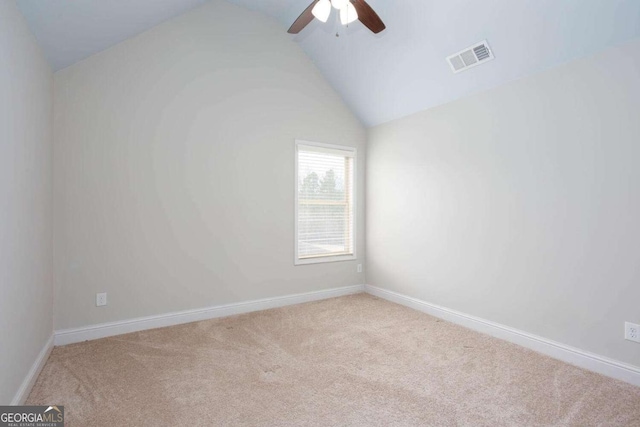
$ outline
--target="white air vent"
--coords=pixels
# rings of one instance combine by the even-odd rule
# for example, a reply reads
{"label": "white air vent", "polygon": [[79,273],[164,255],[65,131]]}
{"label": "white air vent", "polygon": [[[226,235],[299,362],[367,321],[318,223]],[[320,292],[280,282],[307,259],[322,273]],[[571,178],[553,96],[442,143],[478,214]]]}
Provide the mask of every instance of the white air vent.
{"label": "white air vent", "polygon": [[492,52],[486,40],[485,40],[467,48],[455,54],[448,57],[447,61],[451,67],[452,71],[456,73],[463,71],[494,59]]}

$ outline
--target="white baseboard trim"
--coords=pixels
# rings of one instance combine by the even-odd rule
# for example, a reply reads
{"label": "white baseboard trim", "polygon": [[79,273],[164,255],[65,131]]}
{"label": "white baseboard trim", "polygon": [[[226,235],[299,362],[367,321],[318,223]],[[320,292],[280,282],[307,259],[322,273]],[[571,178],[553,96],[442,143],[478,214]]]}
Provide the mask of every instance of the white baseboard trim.
{"label": "white baseboard trim", "polygon": [[47,341],[41,350],[28,373],[14,397],[10,405],[23,405],[32,389],[50,354],[53,348],[54,338],[53,333]]}
{"label": "white baseboard trim", "polygon": [[640,367],[631,365],[585,351],[513,328],[437,305],[381,288],[365,284],[365,291],[370,294],[426,313],[431,315],[460,325],[522,346],[551,357],[588,370],[593,371],[640,387]]}
{"label": "white baseboard trim", "polygon": [[56,346],[69,344],[139,331],[234,315],[325,299],[364,292],[364,285],[349,286],[263,299],[170,313],[131,319],[76,328],[54,331],[54,341]]}

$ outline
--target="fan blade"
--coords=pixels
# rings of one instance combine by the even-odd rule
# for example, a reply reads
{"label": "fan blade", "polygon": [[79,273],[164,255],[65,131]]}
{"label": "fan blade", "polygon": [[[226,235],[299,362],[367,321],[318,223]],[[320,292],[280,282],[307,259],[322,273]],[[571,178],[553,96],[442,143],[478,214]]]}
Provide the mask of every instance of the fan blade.
{"label": "fan blade", "polygon": [[375,11],[363,0],[351,0],[356,10],[358,15],[358,19],[368,28],[374,33],[376,34],[384,30],[386,27]]}
{"label": "fan blade", "polygon": [[313,13],[312,15],[312,10],[315,5],[319,0],[314,0],[300,15],[296,20],[291,26],[288,31],[288,33],[293,34],[297,34],[311,22],[314,18]]}

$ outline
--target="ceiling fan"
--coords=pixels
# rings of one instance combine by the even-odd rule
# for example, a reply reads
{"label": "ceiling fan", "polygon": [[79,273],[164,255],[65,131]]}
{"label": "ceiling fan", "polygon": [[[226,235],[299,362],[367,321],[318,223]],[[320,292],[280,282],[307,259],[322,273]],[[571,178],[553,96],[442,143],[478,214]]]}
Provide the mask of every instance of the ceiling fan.
{"label": "ceiling fan", "polygon": [[297,34],[311,22],[315,17],[323,22],[327,21],[330,15],[332,7],[339,10],[341,23],[347,25],[355,20],[359,20],[369,29],[376,34],[384,30],[386,27],[374,10],[363,0],[314,0],[301,14],[291,26],[287,33]]}

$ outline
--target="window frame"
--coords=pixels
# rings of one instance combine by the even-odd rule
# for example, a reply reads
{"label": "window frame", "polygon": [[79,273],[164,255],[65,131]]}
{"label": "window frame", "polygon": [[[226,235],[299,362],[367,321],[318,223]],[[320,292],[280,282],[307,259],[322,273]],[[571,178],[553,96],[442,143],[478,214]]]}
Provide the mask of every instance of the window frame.
{"label": "window frame", "polygon": [[[357,259],[357,167],[357,148],[350,146],[336,145],[296,139],[294,151],[294,201],[294,265],[304,265],[348,261],[352,261]],[[344,151],[352,153],[353,162],[352,173],[353,177],[352,190],[352,229],[351,233],[353,253],[346,255],[329,255],[307,258],[298,258],[298,216],[299,196],[298,192],[299,178],[298,160],[299,146],[311,146]]]}

